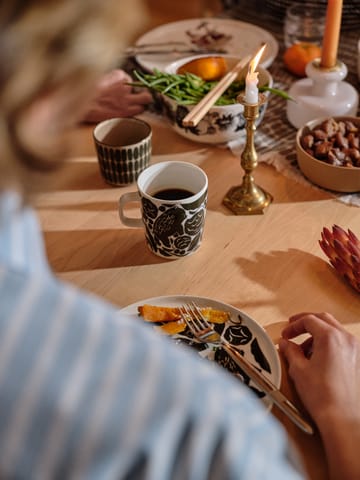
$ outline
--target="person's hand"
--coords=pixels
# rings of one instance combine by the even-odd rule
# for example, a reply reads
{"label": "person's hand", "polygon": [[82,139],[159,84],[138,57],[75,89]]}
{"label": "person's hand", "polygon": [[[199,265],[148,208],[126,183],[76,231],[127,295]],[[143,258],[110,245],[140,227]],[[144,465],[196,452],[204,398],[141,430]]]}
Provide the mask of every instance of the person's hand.
{"label": "person's hand", "polygon": [[[319,428],[324,444],[328,459],[331,478],[341,478],[345,479],[360,478],[360,459],[358,453],[360,441],[360,342],[352,335],[329,313],[301,313],[290,317],[288,326],[283,330],[279,346],[289,365],[289,373],[304,404]],[[290,340],[304,334],[308,334],[299,344]]]}
{"label": "person's hand", "polygon": [[[351,416],[357,415],[359,411],[360,397],[360,344],[354,336],[347,332],[341,324],[331,315],[327,313],[301,313],[291,317],[289,325],[282,332],[283,339],[280,343],[280,348],[289,363],[289,373],[306,407],[315,420],[327,411],[341,409],[347,404],[347,413]],[[299,345],[289,340],[303,334],[311,334]]]}
{"label": "person's hand", "polygon": [[152,95],[146,90],[139,92],[134,92],[131,86],[127,84],[133,80],[127,73],[120,69],[115,69],[104,76],[98,84],[95,96],[83,118],[83,121],[94,123],[113,117],[130,117],[142,113],[146,105],[152,101]]}

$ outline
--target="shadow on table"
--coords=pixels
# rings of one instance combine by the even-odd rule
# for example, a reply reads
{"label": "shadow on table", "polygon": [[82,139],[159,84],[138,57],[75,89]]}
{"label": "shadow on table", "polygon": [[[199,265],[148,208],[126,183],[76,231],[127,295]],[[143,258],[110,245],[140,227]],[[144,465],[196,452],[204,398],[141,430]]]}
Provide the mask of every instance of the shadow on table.
{"label": "shadow on table", "polygon": [[[295,248],[284,251],[274,251],[269,254],[257,253],[252,261],[247,258],[238,258],[237,262],[242,274],[274,294],[274,302],[283,314],[284,318],[279,318],[279,322],[286,321],[289,315],[304,311],[311,311],[315,312],[328,311],[345,323],[350,323],[358,321],[360,310],[360,298],[357,292],[345,282],[327,262],[316,256]],[[241,303],[241,308],[246,310],[246,301]],[[308,283],[305,286],[301,284],[304,280]],[[343,306],[346,305],[346,312]]]}
{"label": "shadow on table", "polygon": [[[92,156],[82,156],[70,159],[63,165],[60,176],[58,171],[54,173],[53,179],[50,179],[54,186],[53,190],[62,191],[71,191],[111,189],[118,189],[120,194],[125,187],[108,184],[101,175],[96,155]],[[176,161],[186,161],[201,165],[204,160],[209,154],[209,146],[196,144],[190,141],[174,142],[174,152],[165,151],[161,143],[156,149],[154,146],[151,163],[173,160]],[[126,186],[132,186],[136,189],[136,182]],[[181,149],[176,152],[176,148]]]}
{"label": "shadow on table", "polygon": [[[200,166],[207,174],[209,178],[209,195],[208,210],[220,211],[228,215],[233,215],[230,211],[222,205],[222,201],[228,190],[235,185],[241,185],[244,172],[240,166],[240,161],[234,157],[230,156],[220,162],[218,158],[219,153],[217,148],[204,147],[175,154],[158,156],[157,161],[173,160],[180,161],[190,161]],[[261,171],[255,171],[255,180],[258,185],[273,194],[274,198],[273,203],[282,203],[325,200],[334,197],[330,193],[319,189],[310,188],[290,179],[275,171],[274,167],[267,165],[261,165]],[[111,190],[118,191],[119,198],[125,187],[108,185],[102,177],[96,159],[70,162],[63,168],[67,170],[63,184],[61,175],[60,180],[55,180],[53,191],[90,191]],[[135,182],[127,187],[136,190]],[[85,205],[80,208],[86,209]]]}
{"label": "shadow on table", "polygon": [[[45,244],[47,248],[49,262],[53,270],[57,273],[62,273],[76,271],[89,270],[110,269],[134,266],[158,264],[168,262],[169,260],[158,257],[151,253],[146,246],[143,229],[126,229],[122,230],[118,229],[102,229],[100,230],[64,231],[44,231]],[[50,247],[56,243],[56,254],[52,253],[54,249]]]}
{"label": "shadow on table", "polygon": [[49,177],[52,182],[53,186],[52,190],[59,191],[68,191],[75,190],[73,191],[90,190],[100,190],[106,188],[114,188],[105,182],[100,173],[98,163],[96,157],[81,157],[67,162],[62,168],[60,175],[58,171],[54,172],[54,181]]}
{"label": "shadow on table", "polygon": [[[65,211],[69,211],[93,212],[99,212],[99,214],[102,212],[117,212],[118,204],[117,200],[112,201],[100,201],[88,202],[65,204],[51,205],[51,210]],[[40,211],[49,209],[49,205],[43,205],[39,201],[35,208]],[[119,195],[120,198],[120,192]]]}
{"label": "shadow on table", "polygon": [[[232,187],[241,185],[243,180],[244,172],[240,165],[240,160],[233,156],[229,155],[219,162],[217,149],[209,149],[208,154],[199,165],[208,175],[209,179],[209,191],[208,210],[220,212],[228,216],[235,215],[222,204],[223,200],[227,193]],[[327,200],[333,198],[332,194],[324,190],[312,188],[296,181],[275,170],[272,165],[261,164],[260,168],[256,169],[254,173],[255,183],[274,197],[273,204],[309,202]]]}

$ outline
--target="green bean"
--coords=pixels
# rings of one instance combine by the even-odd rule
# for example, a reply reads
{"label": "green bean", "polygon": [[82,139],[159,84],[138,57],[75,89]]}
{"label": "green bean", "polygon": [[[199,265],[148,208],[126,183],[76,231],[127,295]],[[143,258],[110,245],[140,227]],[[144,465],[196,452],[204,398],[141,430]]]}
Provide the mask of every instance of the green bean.
{"label": "green bean", "polygon": [[182,81],[176,80],[175,81],[166,86],[166,88],[161,92],[165,94],[173,88],[177,87],[181,82]]}
{"label": "green bean", "polygon": [[261,86],[263,87],[259,87],[259,91],[264,92],[262,91],[267,91],[271,93],[279,96],[287,100],[294,100],[288,93],[282,90],[266,86]]}
{"label": "green bean", "polygon": [[[143,86],[161,93],[171,98],[180,104],[185,105],[197,104],[217,83],[213,81],[205,81],[196,75],[191,73],[179,74],[172,74],[159,71],[156,68],[152,74],[141,73],[135,70],[134,75],[138,81],[130,84],[134,86]],[[223,106],[237,103],[237,96],[245,89],[245,81],[241,80],[232,83],[215,104]],[[265,85],[258,88],[262,92],[266,91],[280,96],[286,99],[292,99],[286,92]]]}

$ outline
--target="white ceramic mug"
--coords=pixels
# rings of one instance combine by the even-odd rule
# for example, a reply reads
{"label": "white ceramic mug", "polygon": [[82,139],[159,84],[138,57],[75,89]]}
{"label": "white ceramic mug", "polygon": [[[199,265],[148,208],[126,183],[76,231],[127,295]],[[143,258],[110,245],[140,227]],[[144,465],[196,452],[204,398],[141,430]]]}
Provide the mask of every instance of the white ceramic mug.
{"label": "white ceramic mug", "polygon": [[93,134],[101,174],[107,183],[117,186],[124,186],[135,182],[138,176],[149,164],[151,156],[152,144],[152,131],[150,125],[142,120],[135,118],[112,118],[99,123],[95,128]]}
{"label": "white ceramic mug", "polygon": [[[125,225],[132,227],[144,227],[147,245],[152,252],[159,256],[172,259],[186,256],[195,252],[201,244],[205,220],[207,199],[208,181],[206,174],[201,168],[191,163],[174,161],[169,161],[151,165],[141,173],[137,180],[138,191],[126,193],[119,198],[119,214],[121,222]],[[136,201],[141,203],[141,218],[133,218],[126,216],[125,209],[127,204]]]}

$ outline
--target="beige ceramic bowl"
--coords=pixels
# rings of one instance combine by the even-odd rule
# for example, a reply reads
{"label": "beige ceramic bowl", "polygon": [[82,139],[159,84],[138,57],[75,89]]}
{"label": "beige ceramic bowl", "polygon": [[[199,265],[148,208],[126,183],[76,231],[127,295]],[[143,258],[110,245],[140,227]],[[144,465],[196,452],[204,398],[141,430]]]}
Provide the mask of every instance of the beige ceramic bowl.
{"label": "beige ceramic bowl", "polygon": [[[313,183],[323,188],[339,192],[356,192],[360,191],[360,167],[342,167],[332,165],[317,159],[305,151],[301,145],[300,141],[304,133],[304,129],[312,129],[327,119],[323,118],[310,121],[298,130],[296,138],[296,148],[298,164],[303,174]],[[349,120],[356,124],[360,128],[360,117],[336,117],[335,115],[334,120]]]}

